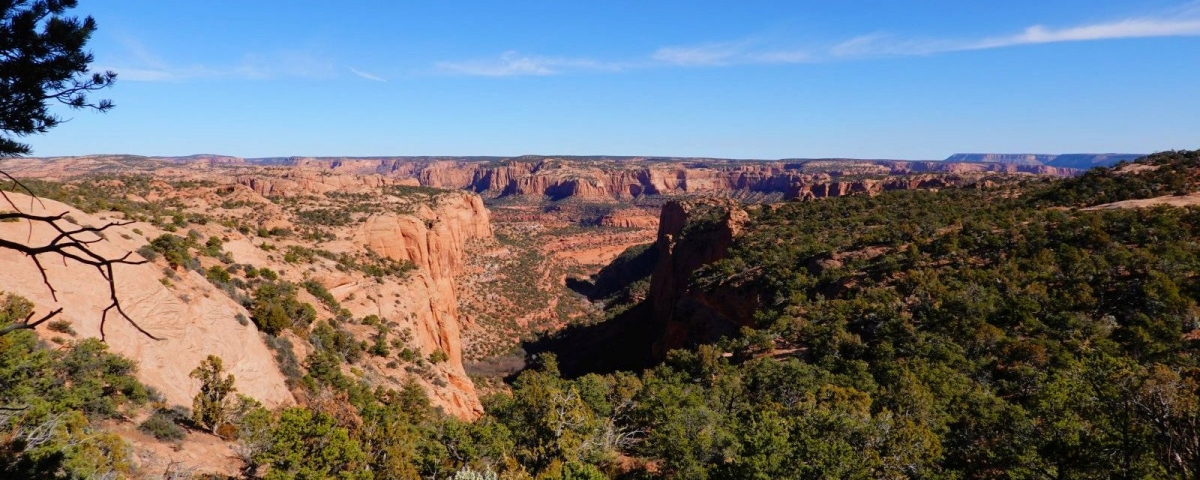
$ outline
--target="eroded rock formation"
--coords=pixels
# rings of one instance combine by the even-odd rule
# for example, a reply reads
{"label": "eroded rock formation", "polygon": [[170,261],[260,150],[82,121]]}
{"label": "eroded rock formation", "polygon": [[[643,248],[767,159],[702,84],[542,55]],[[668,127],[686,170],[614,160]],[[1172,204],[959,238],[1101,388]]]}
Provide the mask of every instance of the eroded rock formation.
{"label": "eroded rock formation", "polygon": [[1026,165],[1002,163],[867,160],[742,161],[717,160],[699,161],[652,161],[644,159],[609,161],[522,157],[503,161],[334,160],[330,159],[307,159],[298,163],[311,168],[412,177],[425,186],[470,190],[486,196],[538,196],[556,200],[570,198],[593,200],[630,199],[644,195],[721,194],[739,192],[780,193],[789,198],[823,198],[858,192],[874,193],[901,188],[937,188],[923,183],[955,184],[973,181],[988,174],[1067,176],[1077,174],[1078,170],[1042,165]]}
{"label": "eroded rock formation", "polygon": [[406,318],[412,324],[413,342],[425,356],[438,350],[448,354],[445,370],[449,385],[428,387],[434,400],[451,414],[470,419],[483,412],[473,384],[463,369],[458,301],[455,294],[456,277],[462,270],[467,240],[492,236],[492,229],[487,211],[479,196],[465,192],[450,192],[437,198],[433,205],[421,205],[416,212],[409,214],[386,213],[369,217],[356,234],[356,241],[375,253],[395,260],[412,262],[417,268],[404,282],[404,301],[398,304],[379,303],[377,314],[390,318]]}
{"label": "eroded rock formation", "polygon": [[661,333],[653,345],[654,357],[663,358],[668,351],[696,343],[709,342],[737,332],[738,328],[749,324],[758,305],[756,293],[735,288],[718,288],[707,291],[694,288],[691,275],[701,267],[725,257],[750,216],[737,203],[726,200],[670,201],[663,207],[657,240],[653,248],[657,249],[657,261],[652,274],[648,300],[651,306],[652,320]]}

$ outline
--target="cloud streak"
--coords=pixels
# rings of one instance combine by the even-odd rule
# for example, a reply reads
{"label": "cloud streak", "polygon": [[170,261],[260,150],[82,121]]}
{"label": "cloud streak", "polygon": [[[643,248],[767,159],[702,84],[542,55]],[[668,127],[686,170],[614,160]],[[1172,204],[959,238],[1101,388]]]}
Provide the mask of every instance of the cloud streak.
{"label": "cloud streak", "polygon": [[638,69],[674,67],[727,67],[741,65],[774,65],[829,62],[880,57],[919,56],[1055,43],[1147,38],[1200,36],[1200,0],[1177,10],[1170,17],[1145,17],[1058,28],[1036,24],[1014,34],[970,39],[932,38],[908,38],[882,33],[862,35],[830,45],[795,48],[767,45],[760,41],[749,40],[660,47],[642,58],[620,62],[601,62],[585,58],[544,57],[508,51],[497,58],[439,62],[435,66],[439,72],[456,75],[497,77],[518,76],[544,76],[583,71],[603,71],[614,72]]}
{"label": "cloud streak", "polygon": [[263,80],[286,77],[324,78],[335,74],[334,62],[308,51],[280,51],[267,54],[246,53],[235,61],[221,65],[192,64],[184,65],[165,61],[140,42],[131,37],[123,37],[120,42],[126,47],[120,61],[107,61],[96,64],[95,69],[100,71],[109,70],[115,71],[121,80],[140,82],[167,82],[200,79],[236,79]]}
{"label": "cloud streak", "polygon": [[743,41],[733,43],[711,43],[697,46],[667,47],[660,48],[651,55],[652,60],[664,64],[678,66],[726,66],[736,62],[744,54],[745,46]]}
{"label": "cloud streak", "polygon": [[365,79],[377,82],[386,82],[388,81],[384,78],[367,72],[361,71],[353,67],[348,67],[349,71],[350,71],[357,76]]}
{"label": "cloud streak", "polygon": [[813,57],[809,52],[782,50],[755,51],[750,48],[751,42],[731,42],[727,43],[712,43],[694,46],[662,47],[645,58],[620,62],[608,62],[585,58],[552,57],[522,54],[514,51],[505,52],[496,58],[437,62],[434,67],[439,72],[455,75],[495,77],[528,76],[546,76],[585,71],[602,72],[617,72],[658,67],[716,67],[743,64],[778,63],[799,63],[811,61]]}
{"label": "cloud streak", "polygon": [[969,40],[929,39],[906,39],[883,34],[872,34],[853,38],[832,47],[829,52],[832,56],[841,58],[879,56],[915,56],[964,51],[982,50],[1054,43],[1095,41],[1141,38],[1200,36],[1200,19],[1192,18],[1159,19],[1149,18],[1139,18],[1056,29],[1040,25],[1031,26],[1018,33],[1012,35]]}
{"label": "cloud streak", "polygon": [[527,55],[514,51],[506,51],[497,58],[439,62],[434,66],[438,70],[445,73],[474,76],[500,77],[515,76],[544,76],[582,70],[603,71],[619,71],[629,67],[626,65],[602,62],[585,58],[573,58]]}

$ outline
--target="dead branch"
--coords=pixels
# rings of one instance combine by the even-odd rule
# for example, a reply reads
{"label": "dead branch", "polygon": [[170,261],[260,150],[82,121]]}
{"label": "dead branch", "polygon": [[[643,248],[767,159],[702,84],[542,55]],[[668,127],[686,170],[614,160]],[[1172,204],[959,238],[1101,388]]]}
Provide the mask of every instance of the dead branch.
{"label": "dead branch", "polygon": [[[105,231],[113,227],[129,225],[132,221],[110,222],[98,227],[88,226],[68,227],[58,224],[68,213],[53,215],[35,215],[21,211],[7,195],[2,196],[15,211],[0,213],[0,221],[17,219],[29,222],[31,226],[41,224],[52,228],[57,234],[54,238],[43,244],[22,243],[0,238],[0,247],[16,251],[28,256],[37,268],[53,299],[58,302],[57,292],[50,280],[43,262],[44,257],[59,257],[65,265],[68,260],[95,268],[108,285],[110,302],[103,311],[100,322],[101,341],[105,340],[105,329],[110,313],[114,312],[146,337],[156,340],[161,340],[144,329],[126,313],[118,297],[114,273],[114,265],[140,265],[148,262],[144,260],[131,260],[132,251],[118,258],[108,258],[92,250],[92,245],[101,241]],[[0,336],[17,330],[34,328],[61,312],[60,308],[33,322],[26,321],[0,329]],[[0,175],[6,177],[29,192],[34,197],[29,189],[1,170]],[[91,234],[96,238],[86,238],[82,234]]]}

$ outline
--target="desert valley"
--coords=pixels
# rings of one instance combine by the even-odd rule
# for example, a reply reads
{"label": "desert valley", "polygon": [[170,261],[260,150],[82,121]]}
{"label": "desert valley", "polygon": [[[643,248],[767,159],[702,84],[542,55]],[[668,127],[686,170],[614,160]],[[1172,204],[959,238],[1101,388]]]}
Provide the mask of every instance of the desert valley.
{"label": "desert valley", "polygon": [[[163,408],[188,408],[201,385],[188,376],[210,355],[221,358],[237,392],[272,410],[297,405],[347,415],[348,385],[399,391],[416,387],[438,414],[473,422],[485,413],[484,397],[511,394],[512,378],[550,353],[565,376],[648,369],[668,358],[667,352],[739,338],[764,344],[750,357],[804,357],[804,342],[763,324],[762,313],[774,310],[766,289],[741,287],[762,267],[738,267],[716,284],[697,283],[702,273],[729,260],[771,213],[813,203],[833,206],[857,198],[893,202],[962,195],[999,199],[1089,180],[1080,169],[989,156],[934,162],[841,159],[772,161],[573,157],[461,158],[244,158],[198,155],[174,158],[111,156],[9,159],[4,168],[16,179],[2,185],[12,208],[53,217],[68,229],[116,224],[95,233],[95,250],[115,258],[132,251],[147,262],[115,267],[115,290],[130,321],[102,317],[110,299],[90,266],[48,261],[45,281],[29,256],[1,250],[3,290],[30,301],[34,312],[63,306],[62,315],[35,330],[51,346],[91,337],[103,338],[111,351],[137,363],[137,379],[156,392]],[[235,475],[245,470],[236,434],[193,432],[168,442],[137,428],[151,412],[115,420],[109,428],[131,444],[139,467]],[[912,248],[882,240],[860,240],[804,260],[811,274],[873,263],[879,256]],[[1087,161],[1122,162],[1106,175],[1119,182],[1159,167],[1128,156],[1089,156]],[[0,239],[48,241],[54,230],[20,221],[0,224]],[[1174,193],[1113,199],[1112,208],[1188,205]],[[816,288],[831,299],[847,295],[858,280],[821,280]],[[1192,153],[1166,158],[1172,167],[1192,169]],[[840,228],[816,217],[801,218],[807,228]]]}
{"label": "desert valley", "polygon": [[0,480],[901,480],[1200,479],[1200,148],[1200,4],[1183,0],[1055,2],[488,2],[133,2],[80,0],[0,1]]}

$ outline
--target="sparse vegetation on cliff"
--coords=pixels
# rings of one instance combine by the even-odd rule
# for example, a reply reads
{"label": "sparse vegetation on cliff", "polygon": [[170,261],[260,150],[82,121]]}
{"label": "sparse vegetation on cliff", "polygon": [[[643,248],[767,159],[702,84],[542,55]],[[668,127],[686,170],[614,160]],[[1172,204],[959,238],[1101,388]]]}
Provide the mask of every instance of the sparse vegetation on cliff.
{"label": "sparse vegetation on cliff", "polygon": [[295,285],[287,282],[266,281],[259,284],[253,295],[253,303],[250,308],[251,318],[261,331],[273,335],[277,335],[287,328],[302,332],[306,331],[309,325],[317,319],[317,314],[312,305],[298,301],[295,296],[296,290]]}

